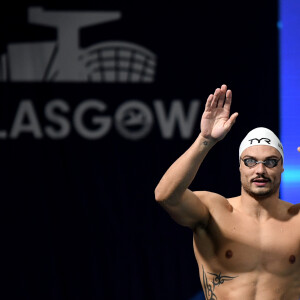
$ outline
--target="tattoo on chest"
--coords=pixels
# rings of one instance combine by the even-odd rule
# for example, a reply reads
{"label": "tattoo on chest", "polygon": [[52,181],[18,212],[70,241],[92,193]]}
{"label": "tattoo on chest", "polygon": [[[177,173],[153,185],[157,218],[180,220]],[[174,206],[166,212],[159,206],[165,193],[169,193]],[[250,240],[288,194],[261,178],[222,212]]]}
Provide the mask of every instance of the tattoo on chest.
{"label": "tattoo on chest", "polygon": [[209,283],[203,266],[202,264],[203,278],[202,276],[203,284],[203,288],[205,296],[207,300],[215,300],[218,298],[217,297],[214,292],[215,288],[216,287],[222,284],[226,281],[229,281],[239,276],[231,277],[233,276],[227,276],[221,275],[221,271],[219,274],[216,274],[208,272],[207,273],[212,275],[214,276],[212,281],[210,282]]}

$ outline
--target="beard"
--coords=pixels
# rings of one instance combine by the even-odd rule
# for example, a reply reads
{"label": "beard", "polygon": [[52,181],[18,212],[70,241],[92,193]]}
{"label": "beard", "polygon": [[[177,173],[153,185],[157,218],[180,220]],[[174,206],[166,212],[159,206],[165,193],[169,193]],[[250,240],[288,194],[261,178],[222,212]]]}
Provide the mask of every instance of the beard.
{"label": "beard", "polygon": [[242,187],[245,192],[255,199],[260,201],[268,198],[273,195],[278,193],[280,182],[276,183],[269,181],[269,182],[271,186],[268,188],[259,188],[255,189],[251,188],[251,186],[252,180],[249,185],[242,182]]}

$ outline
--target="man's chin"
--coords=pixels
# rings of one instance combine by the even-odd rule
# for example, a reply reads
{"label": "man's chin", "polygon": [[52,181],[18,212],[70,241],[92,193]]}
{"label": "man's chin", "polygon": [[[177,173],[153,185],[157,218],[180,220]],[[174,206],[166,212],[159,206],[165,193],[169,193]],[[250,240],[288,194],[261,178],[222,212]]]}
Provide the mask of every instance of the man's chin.
{"label": "man's chin", "polygon": [[271,196],[275,193],[273,190],[269,189],[250,190],[244,189],[246,193],[247,193],[252,197],[258,200],[263,200],[270,197]]}
{"label": "man's chin", "polygon": [[264,192],[266,193],[252,193],[252,195],[250,194],[253,198],[259,200],[263,200],[268,198],[274,194],[275,193],[268,192]]}

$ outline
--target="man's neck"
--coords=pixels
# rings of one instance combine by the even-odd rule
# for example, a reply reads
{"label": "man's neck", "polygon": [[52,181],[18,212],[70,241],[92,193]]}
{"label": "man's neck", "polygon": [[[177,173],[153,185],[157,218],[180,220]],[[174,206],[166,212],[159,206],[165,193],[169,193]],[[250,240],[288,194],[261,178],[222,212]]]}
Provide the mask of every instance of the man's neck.
{"label": "man's neck", "polygon": [[279,195],[279,191],[267,197],[256,197],[249,194],[242,188],[242,193],[238,205],[238,209],[260,222],[263,222],[267,220],[272,217],[276,217],[278,214],[278,210],[280,202]]}

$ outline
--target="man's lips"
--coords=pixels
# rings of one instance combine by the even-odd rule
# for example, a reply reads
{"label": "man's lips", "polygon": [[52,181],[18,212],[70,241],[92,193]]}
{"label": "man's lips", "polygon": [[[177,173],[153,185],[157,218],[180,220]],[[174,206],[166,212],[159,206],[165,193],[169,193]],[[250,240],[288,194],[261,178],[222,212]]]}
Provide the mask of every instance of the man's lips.
{"label": "man's lips", "polygon": [[269,181],[270,183],[270,179],[266,178],[255,178],[251,180],[256,186],[266,186]]}

